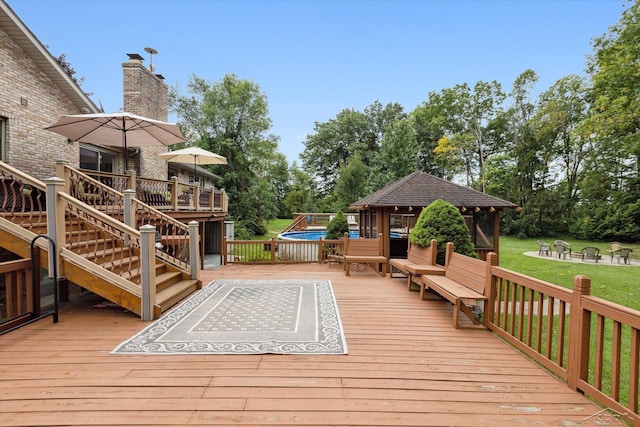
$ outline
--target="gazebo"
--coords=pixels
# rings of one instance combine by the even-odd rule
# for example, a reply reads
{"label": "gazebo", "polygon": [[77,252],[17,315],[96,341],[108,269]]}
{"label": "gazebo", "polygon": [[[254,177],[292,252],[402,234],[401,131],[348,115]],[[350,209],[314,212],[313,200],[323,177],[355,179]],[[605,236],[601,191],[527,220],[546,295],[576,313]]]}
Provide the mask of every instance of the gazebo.
{"label": "gazebo", "polygon": [[520,209],[517,205],[501,199],[445,180],[423,172],[417,171],[391,184],[352,204],[348,209],[359,212],[359,231],[361,237],[376,237],[379,233],[383,233],[385,255],[389,258],[395,257],[400,258],[407,256],[408,236],[422,210],[434,201],[440,199],[446,201],[459,208],[469,228],[472,240],[481,259],[485,259],[488,252],[499,252],[499,212],[506,209]]}

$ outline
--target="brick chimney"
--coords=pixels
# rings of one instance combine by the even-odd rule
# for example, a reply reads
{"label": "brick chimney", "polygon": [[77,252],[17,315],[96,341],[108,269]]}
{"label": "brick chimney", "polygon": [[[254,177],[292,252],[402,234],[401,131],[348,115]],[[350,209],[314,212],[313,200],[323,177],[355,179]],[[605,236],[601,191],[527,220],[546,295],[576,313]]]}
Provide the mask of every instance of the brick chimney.
{"label": "brick chimney", "polygon": [[150,118],[162,121],[168,121],[168,87],[164,82],[162,77],[155,74],[143,64],[144,58],[138,54],[127,54],[129,57],[129,62],[122,63],[123,71],[123,107],[124,111]]}
{"label": "brick chimney", "polygon": [[[143,64],[144,58],[138,54],[127,54],[130,60],[122,64],[123,70],[123,111],[161,121],[168,121],[168,87],[161,75],[157,75]],[[167,179],[168,169],[167,162],[157,154],[168,151],[166,147],[140,147],[137,154],[129,157],[129,163],[125,169],[136,169],[138,176],[163,180]]]}

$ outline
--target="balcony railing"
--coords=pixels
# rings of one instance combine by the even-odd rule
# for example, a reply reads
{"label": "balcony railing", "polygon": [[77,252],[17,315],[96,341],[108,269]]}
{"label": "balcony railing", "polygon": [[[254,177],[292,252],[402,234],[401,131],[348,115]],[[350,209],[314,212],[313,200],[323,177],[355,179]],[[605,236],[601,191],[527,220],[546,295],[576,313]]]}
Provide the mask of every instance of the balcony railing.
{"label": "balcony railing", "polygon": [[104,200],[96,196],[91,196],[92,193],[99,193],[105,189],[112,189],[122,194],[127,189],[134,189],[136,198],[148,205],[163,211],[201,211],[228,212],[228,199],[226,191],[212,187],[204,188],[198,185],[189,184],[178,182],[177,176],[170,180],[163,180],[139,177],[135,173],[127,174],[120,174],[83,170],[81,173],[101,183],[102,187],[84,183],[84,187],[80,188],[83,192],[83,197],[86,193],[89,198],[93,198],[104,204]]}

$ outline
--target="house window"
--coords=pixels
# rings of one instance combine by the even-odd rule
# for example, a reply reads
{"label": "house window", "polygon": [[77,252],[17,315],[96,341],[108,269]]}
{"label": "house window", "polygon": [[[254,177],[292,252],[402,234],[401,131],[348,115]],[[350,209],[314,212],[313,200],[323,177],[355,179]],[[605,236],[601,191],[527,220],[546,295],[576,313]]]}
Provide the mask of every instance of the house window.
{"label": "house window", "polygon": [[7,131],[6,133],[7,118],[0,116],[0,160],[7,161],[6,144],[7,146]]}
{"label": "house window", "polygon": [[80,147],[80,168],[83,169],[104,172],[114,172],[114,167],[115,157],[111,154],[96,149],[92,149],[84,147]]}

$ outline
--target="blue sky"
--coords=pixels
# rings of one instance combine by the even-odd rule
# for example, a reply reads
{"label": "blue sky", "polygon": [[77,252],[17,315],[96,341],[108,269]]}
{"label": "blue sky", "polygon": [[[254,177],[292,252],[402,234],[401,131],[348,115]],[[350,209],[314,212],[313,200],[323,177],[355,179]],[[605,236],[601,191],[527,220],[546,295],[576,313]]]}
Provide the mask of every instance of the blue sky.
{"label": "blue sky", "polygon": [[499,81],[508,92],[514,79],[529,67],[541,77],[536,88],[539,93],[567,74],[584,74],[585,57],[593,52],[590,42],[620,20],[626,0],[485,0],[413,1],[397,0],[293,1],[258,0],[248,1],[191,0],[6,0],[10,6],[43,44],[56,56],[64,53],[80,77],[85,78],[82,88],[109,113],[122,109],[122,63],[128,60],[127,53],[139,53],[148,60],[147,45],[157,50],[153,63],[168,85],[185,88],[190,76],[194,75],[216,82],[229,72],[257,84],[267,97],[273,126],[270,132],[280,137],[279,149],[291,161],[298,160],[306,135],[314,133],[314,122],[326,122],[347,107],[361,111],[377,100],[383,103],[398,102],[409,112],[426,100],[428,93],[466,83],[472,86],[478,81]]}

